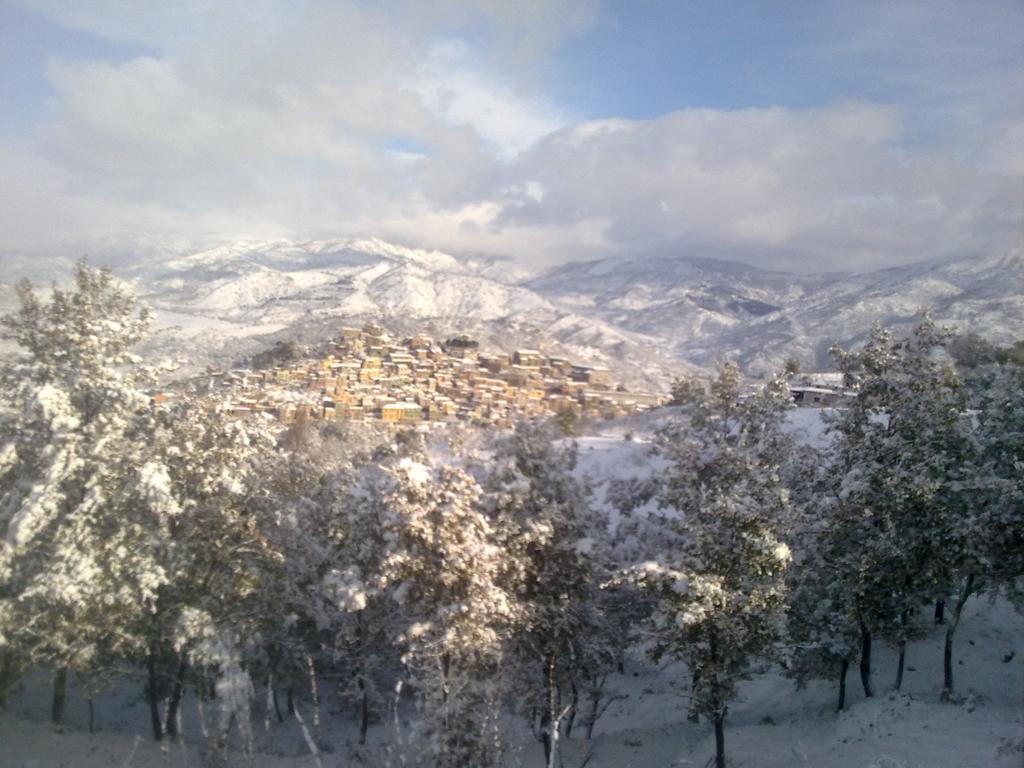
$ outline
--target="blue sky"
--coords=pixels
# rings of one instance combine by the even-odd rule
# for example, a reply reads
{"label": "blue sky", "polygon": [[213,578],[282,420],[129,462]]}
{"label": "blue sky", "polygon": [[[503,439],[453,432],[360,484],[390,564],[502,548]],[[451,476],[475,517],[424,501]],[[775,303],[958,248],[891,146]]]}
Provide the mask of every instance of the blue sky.
{"label": "blue sky", "polygon": [[200,242],[245,237],[372,235],[459,252],[507,254],[535,264],[644,251],[722,255],[768,266],[862,269],[928,257],[987,253],[1019,246],[1024,194],[1024,3],[1018,0],[903,2],[652,2],[518,0],[414,2],[235,0],[8,0],[0,5],[0,170],[9,182],[0,193],[0,250],[82,251],[97,242],[140,237]]}
{"label": "blue sky", "polygon": [[97,59],[124,61],[147,52],[139,46],[121,44],[65,27],[38,13],[13,3],[5,3],[0,6],[0,79],[0,102],[3,106],[0,127],[8,137],[30,139],[32,128],[46,118],[55,95],[47,80],[47,61],[53,57],[88,60]]}
{"label": "blue sky", "polygon": [[789,3],[643,3],[644,13],[633,12],[639,5],[619,2],[605,6],[607,16],[586,33],[569,40],[555,56],[559,76],[555,86],[558,96],[592,117],[615,115],[633,118],[650,118],[685,107],[734,108],[775,105],[808,106],[836,97],[837,84],[801,71],[801,49],[808,45],[808,22]]}

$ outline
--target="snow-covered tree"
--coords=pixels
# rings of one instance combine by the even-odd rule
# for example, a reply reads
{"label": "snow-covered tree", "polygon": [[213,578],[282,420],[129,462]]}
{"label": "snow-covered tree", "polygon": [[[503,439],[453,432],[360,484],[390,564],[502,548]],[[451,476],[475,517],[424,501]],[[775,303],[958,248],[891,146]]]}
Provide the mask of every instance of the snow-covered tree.
{"label": "snow-covered tree", "polygon": [[[131,626],[131,633],[143,640],[140,658],[148,668],[148,697],[154,736],[159,739],[166,730],[174,734],[185,678],[194,657],[205,659],[185,630],[187,616],[205,616],[200,635],[217,634],[223,644],[231,636],[250,642],[257,637],[265,605],[261,591],[280,558],[251,499],[262,480],[262,462],[274,449],[270,425],[260,417],[242,420],[227,413],[220,402],[182,396],[174,405],[161,409],[147,439],[146,458],[137,482],[126,484],[121,503],[151,536],[139,545],[162,575],[144,614]],[[166,715],[162,719],[157,704],[166,697],[168,701]],[[221,674],[223,670],[200,668],[200,673]],[[239,661],[244,657],[242,649],[235,649]]]}
{"label": "snow-covered tree", "polygon": [[[606,578],[605,525],[591,510],[586,489],[573,475],[577,459],[575,443],[555,444],[556,436],[550,425],[524,422],[498,439],[486,485],[487,498],[510,569],[505,581],[522,609],[511,645],[522,706],[536,723],[536,731],[543,745],[546,765],[556,765],[560,724],[575,713],[581,688],[589,692],[616,661],[611,642],[612,629],[601,608],[606,597],[599,586]],[[586,707],[583,719],[591,715],[592,707]]]}
{"label": "snow-covered tree", "polygon": [[357,492],[384,522],[388,547],[380,568],[378,587],[385,590],[402,607],[407,623],[399,639],[418,695],[431,759],[437,766],[494,765],[500,760],[501,741],[497,726],[500,702],[496,671],[502,661],[504,635],[517,613],[512,597],[501,585],[505,555],[495,538],[493,527],[480,504],[481,489],[474,479],[460,468],[447,466],[433,467],[408,457],[384,465],[377,477],[368,477]]}
{"label": "snow-covered tree", "polygon": [[690,386],[689,402],[683,405],[679,421],[661,434],[660,450],[670,463],[659,501],[665,510],[660,548],[651,559],[630,569],[629,577],[658,600],[654,615],[655,655],[667,654],[687,662],[693,676],[696,709],[713,719],[716,740],[716,765],[724,768],[724,721],[738,680],[755,658],[769,652],[780,634],[785,598],[785,574],[791,554],[784,540],[788,515],[788,496],[780,475],[790,444],[778,429],[790,399],[782,379],[774,380],[755,393],[744,393],[738,368],[726,362],[706,391]]}
{"label": "snow-covered tree", "polygon": [[141,419],[147,419],[151,401],[144,391],[153,379],[131,350],[145,335],[151,315],[138,307],[131,292],[107,271],[78,263],[71,288],[55,288],[48,299],[40,298],[27,280],[18,286],[19,309],[0,321],[1,335],[21,348],[14,359],[0,370],[0,648],[6,656],[57,667],[54,718],[60,719],[66,670],[89,671],[108,655],[128,653],[136,641],[123,629],[143,608],[166,577],[154,563],[146,561],[144,542],[152,533],[140,526],[125,524],[118,496],[127,479],[142,474],[135,437]]}
{"label": "snow-covered tree", "polygon": [[787,575],[787,612],[786,619],[787,653],[787,672],[801,686],[809,679],[838,679],[837,711],[843,711],[846,699],[846,681],[849,668],[858,658],[862,646],[855,601],[843,581],[837,578],[837,564],[843,562],[846,548],[834,539],[823,535],[823,522],[818,508],[814,507],[798,514],[793,535],[793,563]]}
{"label": "snow-covered tree", "polygon": [[842,554],[840,578],[854,600],[863,635],[862,668],[866,692],[870,693],[870,646],[873,633],[895,641],[899,650],[896,687],[902,683],[907,641],[922,630],[914,624],[920,606],[952,589],[974,588],[967,582],[977,554],[972,552],[980,520],[972,501],[979,482],[964,387],[943,351],[951,334],[925,316],[910,335],[900,338],[877,326],[860,352],[833,350],[850,386],[857,386],[856,398],[829,425],[837,438],[833,444],[832,464],[836,483],[822,501],[829,521],[827,534],[837,554]]}
{"label": "snow-covered tree", "polygon": [[1000,366],[988,380],[976,413],[978,453],[976,482],[963,483],[969,497],[965,504],[966,514],[960,531],[953,583],[953,605],[947,629],[944,654],[943,700],[953,698],[953,637],[961,618],[964,605],[971,595],[983,589],[1005,588],[1009,596],[1019,607],[1024,605],[1024,367],[1008,361]]}
{"label": "snow-covered tree", "polygon": [[1005,363],[994,377],[984,395],[978,413],[982,475],[988,483],[986,498],[988,513],[985,523],[987,546],[987,565],[993,579],[1010,587],[1011,593],[1020,603],[1024,585],[1021,581],[1024,571],[1024,364]]}
{"label": "snow-covered tree", "polygon": [[[299,678],[310,680],[311,666],[329,669],[342,677],[341,695],[355,704],[360,722],[360,743],[364,743],[372,714],[381,707],[384,674],[398,664],[393,642],[398,627],[395,602],[384,598],[375,583],[386,544],[380,510],[351,495],[371,445],[350,430],[344,435],[335,434],[335,427],[317,428],[308,424],[300,430],[290,429],[281,439],[278,452],[265,473],[259,505],[266,510],[269,531],[281,560],[276,575],[266,584],[267,625],[263,631],[267,641],[266,676],[271,689],[274,681],[285,681],[290,689]],[[290,711],[294,712],[293,698],[289,692]]]}
{"label": "snow-covered tree", "polygon": [[792,531],[790,537],[793,561],[787,573],[787,598],[785,671],[800,687],[810,679],[838,680],[837,712],[845,707],[847,674],[851,665],[858,659],[861,648],[861,628],[855,597],[843,580],[843,565],[850,543],[840,536],[832,535],[832,507],[827,503],[835,483],[827,451],[815,446],[796,446],[784,473],[792,507]]}

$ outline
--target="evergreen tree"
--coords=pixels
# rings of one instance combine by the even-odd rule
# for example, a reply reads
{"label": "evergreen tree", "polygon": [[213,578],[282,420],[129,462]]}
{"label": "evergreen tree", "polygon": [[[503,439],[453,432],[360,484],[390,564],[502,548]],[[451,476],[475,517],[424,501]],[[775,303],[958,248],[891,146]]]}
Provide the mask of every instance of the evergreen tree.
{"label": "evergreen tree", "polygon": [[152,383],[152,374],[131,351],[143,338],[151,318],[147,310],[138,308],[132,293],[105,270],[97,270],[79,262],[71,288],[54,288],[48,300],[41,299],[27,280],[18,286],[19,310],[1,320],[2,338],[17,343],[20,353],[0,370],[0,589],[0,644],[8,669],[28,663],[48,663],[57,667],[53,719],[60,720],[68,668],[87,673],[111,655],[130,653],[134,640],[122,628],[143,610],[166,575],[146,558],[144,542],[152,533],[139,526],[125,525],[117,495],[127,481],[141,472],[133,432],[151,407],[144,389]]}
{"label": "evergreen tree", "polygon": [[837,711],[843,711],[846,701],[846,681],[849,668],[857,659],[862,646],[856,603],[841,576],[839,567],[847,553],[845,544],[826,534],[829,529],[826,509],[809,500],[806,504],[794,503],[793,563],[787,574],[786,634],[788,643],[787,673],[801,686],[809,679],[838,679]]}
{"label": "evergreen tree", "polygon": [[987,390],[977,413],[982,475],[987,482],[985,502],[988,513],[983,522],[987,544],[985,563],[993,580],[1009,587],[1011,595],[1021,602],[1024,573],[1024,364],[1009,363],[1002,366]]}
{"label": "evergreen tree", "polygon": [[[148,672],[147,694],[154,737],[159,739],[167,729],[174,734],[185,678],[193,655],[200,664],[199,674],[226,675],[217,665],[202,667],[210,658],[209,643],[215,640],[222,656],[230,652],[229,667],[241,670],[252,650],[237,648],[230,643],[248,641],[259,636],[262,589],[280,558],[268,533],[268,523],[257,514],[252,499],[264,477],[259,470],[274,448],[269,425],[262,416],[239,420],[225,411],[220,402],[182,396],[173,406],[162,408],[147,435],[146,462],[142,471],[148,481],[125,485],[123,506],[134,510],[140,527],[153,533],[141,547],[164,576],[145,612],[129,630],[144,643],[141,656]],[[167,697],[166,717],[160,717],[159,702]]]}
{"label": "evergreen tree", "polygon": [[499,669],[503,660],[505,637],[518,612],[512,596],[501,584],[506,555],[496,541],[493,525],[480,506],[481,489],[472,477],[458,467],[432,467],[408,457],[386,464],[356,492],[383,522],[387,548],[375,586],[385,591],[401,606],[407,622],[398,639],[404,649],[404,660],[419,696],[429,753],[437,766],[493,765],[498,763],[503,748],[497,721],[500,711]]}
{"label": "evergreen tree", "polygon": [[[379,504],[368,503],[361,494],[360,471],[375,472],[374,467],[364,467],[369,456],[356,447],[351,432],[343,446],[317,441],[309,450],[331,461],[330,470],[319,480],[319,488],[301,512],[297,509],[291,524],[303,532],[298,538],[294,556],[286,557],[286,562],[295,561],[294,569],[306,570],[319,581],[296,591],[300,595],[307,593],[306,603],[313,603],[316,626],[329,635],[324,645],[330,652],[326,661],[344,676],[339,693],[354,704],[359,722],[359,744],[365,744],[371,719],[382,710],[385,689],[399,663],[394,640],[401,630],[401,610],[379,585],[382,563],[388,552],[386,512]],[[297,454],[295,460],[305,466],[306,456]],[[304,586],[311,577],[302,578]]]}
{"label": "evergreen tree", "polygon": [[590,508],[585,487],[572,475],[577,461],[575,444],[556,445],[554,432],[546,425],[524,422],[497,441],[493,465],[486,485],[487,497],[511,571],[507,574],[508,588],[514,593],[522,612],[511,643],[520,690],[524,691],[520,705],[538,721],[536,731],[543,747],[546,765],[556,765],[560,726],[574,715],[580,688],[591,688],[614,663],[610,626],[600,606],[605,598],[599,587],[604,578],[605,543],[601,523]]}
{"label": "evergreen tree", "polygon": [[863,636],[862,669],[866,693],[870,693],[870,643],[876,633],[895,642],[899,651],[895,688],[902,686],[907,641],[923,631],[915,622],[921,605],[968,581],[977,529],[971,505],[978,478],[964,388],[943,350],[951,335],[926,316],[908,337],[900,338],[877,326],[860,352],[834,351],[849,385],[858,387],[855,399],[829,426],[836,434],[832,459],[836,482],[826,501],[830,546],[839,554],[845,546],[841,578],[854,601]]}
{"label": "evergreen tree", "polygon": [[781,469],[790,446],[778,427],[791,399],[782,380],[774,380],[757,393],[744,395],[737,366],[723,364],[708,390],[682,409],[681,420],[661,436],[661,451],[670,463],[660,499],[666,511],[661,549],[654,558],[630,570],[632,580],[657,598],[654,620],[657,655],[666,654],[686,661],[694,677],[695,707],[714,721],[717,767],[724,768],[724,721],[738,681],[754,659],[769,652],[779,636],[785,600],[785,574],[791,554],[784,540],[788,514],[788,494],[781,481]]}

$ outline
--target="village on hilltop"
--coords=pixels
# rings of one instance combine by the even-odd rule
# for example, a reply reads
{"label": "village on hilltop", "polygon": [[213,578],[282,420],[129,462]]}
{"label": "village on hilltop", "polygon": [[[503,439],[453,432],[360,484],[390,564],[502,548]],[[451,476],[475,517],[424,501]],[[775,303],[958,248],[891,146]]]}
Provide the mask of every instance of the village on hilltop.
{"label": "village on hilltop", "polygon": [[361,328],[343,328],[321,358],[279,364],[262,370],[210,371],[206,378],[207,386],[227,392],[234,413],[268,412],[286,425],[299,420],[373,420],[393,424],[460,421],[484,425],[507,426],[519,417],[570,412],[579,417],[615,417],[661,405],[669,398],[660,394],[630,392],[615,384],[606,368],[581,365],[532,349],[520,349],[511,354],[482,352],[476,339],[461,334],[440,343],[420,334],[399,341],[377,325],[368,324]]}

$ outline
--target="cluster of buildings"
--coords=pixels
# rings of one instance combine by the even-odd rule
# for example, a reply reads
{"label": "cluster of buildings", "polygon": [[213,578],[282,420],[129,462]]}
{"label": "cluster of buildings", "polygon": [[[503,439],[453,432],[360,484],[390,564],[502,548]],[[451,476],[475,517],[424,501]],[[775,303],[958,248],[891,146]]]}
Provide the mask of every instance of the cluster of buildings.
{"label": "cluster of buildings", "polygon": [[328,346],[325,357],[288,363],[262,370],[211,371],[210,386],[227,390],[234,412],[270,412],[285,424],[300,420],[375,420],[395,424],[458,421],[489,425],[507,425],[519,417],[570,411],[580,417],[623,415],[664,403],[668,399],[662,395],[628,392],[614,384],[607,369],[580,365],[527,348],[510,354],[482,352],[477,341],[463,334],[439,343],[423,334],[399,340],[373,324],[358,328],[343,328],[339,337]]}

